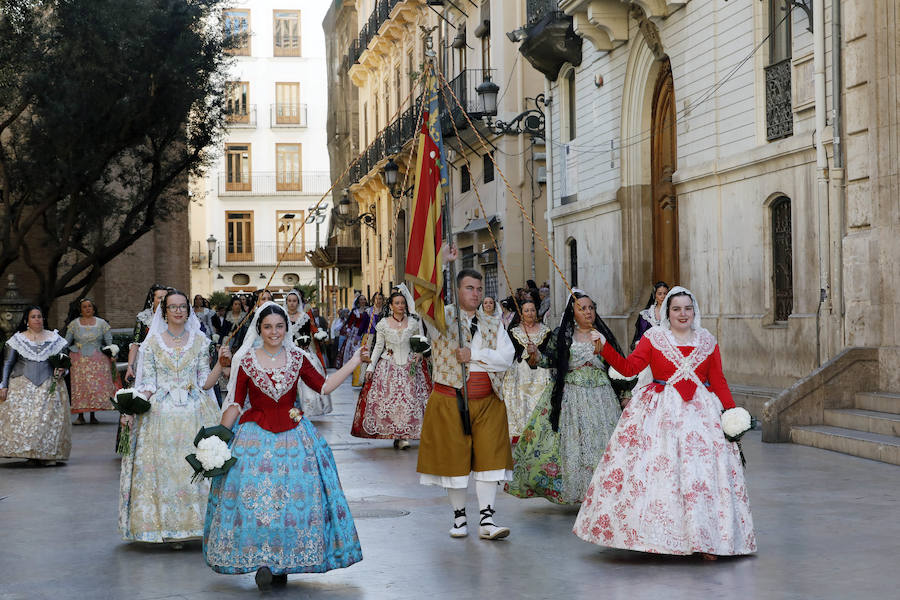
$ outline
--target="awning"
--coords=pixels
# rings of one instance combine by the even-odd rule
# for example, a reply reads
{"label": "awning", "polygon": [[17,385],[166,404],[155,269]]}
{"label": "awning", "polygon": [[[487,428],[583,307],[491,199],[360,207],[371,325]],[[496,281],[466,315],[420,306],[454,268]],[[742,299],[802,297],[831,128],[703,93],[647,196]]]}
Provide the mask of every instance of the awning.
{"label": "awning", "polygon": [[477,218],[472,220],[461,229],[454,232],[455,234],[464,233],[471,233],[486,229],[500,222],[496,215],[492,215],[489,220],[482,218]]}

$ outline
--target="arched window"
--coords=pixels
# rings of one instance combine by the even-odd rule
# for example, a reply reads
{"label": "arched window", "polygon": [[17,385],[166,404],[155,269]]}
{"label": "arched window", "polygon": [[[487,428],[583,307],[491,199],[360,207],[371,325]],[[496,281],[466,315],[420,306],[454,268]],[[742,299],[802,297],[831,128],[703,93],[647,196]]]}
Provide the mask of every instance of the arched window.
{"label": "arched window", "polygon": [[786,322],[793,309],[792,244],[792,229],[791,202],[788,197],[782,196],[775,199],[771,204],[772,222],[772,239],[773,273],[775,300],[775,307],[774,318],[776,322]]}
{"label": "arched window", "polygon": [[571,287],[574,287],[578,285],[578,269],[577,246],[576,240],[573,239],[568,242],[569,256],[569,265],[570,271],[569,282]]}

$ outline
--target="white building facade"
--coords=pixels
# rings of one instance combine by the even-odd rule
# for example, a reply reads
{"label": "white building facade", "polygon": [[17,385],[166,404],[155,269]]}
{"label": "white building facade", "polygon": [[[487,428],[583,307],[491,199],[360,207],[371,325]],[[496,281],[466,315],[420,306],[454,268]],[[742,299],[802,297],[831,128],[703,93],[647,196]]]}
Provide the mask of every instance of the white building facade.
{"label": "white building facade", "polygon": [[324,202],[317,215],[310,211],[331,186],[326,139],[327,104],[324,36],[321,25],[329,3],[312,0],[296,1],[245,0],[235,2],[225,13],[226,31],[240,37],[229,76],[228,105],[228,127],[219,158],[202,180],[192,182],[191,236],[192,293],[251,291],[265,287],[274,270],[269,289],[284,290],[299,284],[316,284],[316,270],[305,254],[317,248],[317,228],[321,244],[327,236],[331,202]]}

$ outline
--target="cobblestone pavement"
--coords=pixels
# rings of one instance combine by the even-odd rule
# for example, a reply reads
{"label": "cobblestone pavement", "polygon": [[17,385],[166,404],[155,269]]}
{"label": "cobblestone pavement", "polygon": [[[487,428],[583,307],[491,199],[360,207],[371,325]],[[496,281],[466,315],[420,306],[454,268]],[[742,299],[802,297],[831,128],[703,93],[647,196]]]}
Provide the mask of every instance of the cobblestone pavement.
{"label": "cobblestone pavement", "polygon": [[[511,537],[498,542],[448,538],[451,514],[441,490],[418,485],[415,473],[416,449],[394,451],[390,442],[353,439],[348,435],[356,393],[347,383],[334,394],[335,414],[312,419],[331,443],[362,542],[364,561],[349,568],[318,575],[291,575],[287,589],[260,594],[251,576],[217,575],[204,565],[198,541],[177,552],[169,547],[123,543],[116,531],[119,462],[112,452],[115,434],[114,415],[101,414],[102,425],[75,427],[72,457],[66,467],[25,468],[22,461],[0,460],[0,599],[232,599],[258,596],[327,599],[502,599],[597,598],[612,600],[701,598],[834,599],[897,598],[900,548],[900,467],[800,446],[761,444],[759,433],[751,431],[745,444],[751,503],[757,528],[759,551],[756,556],[707,563],[696,559],[653,556],[601,548],[581,541],[570,532],[576,511],[537,499],[523,500],[499,494],[497,521],[512,528]],[[474,490],[470,489],[469,513],[477,514]]]}

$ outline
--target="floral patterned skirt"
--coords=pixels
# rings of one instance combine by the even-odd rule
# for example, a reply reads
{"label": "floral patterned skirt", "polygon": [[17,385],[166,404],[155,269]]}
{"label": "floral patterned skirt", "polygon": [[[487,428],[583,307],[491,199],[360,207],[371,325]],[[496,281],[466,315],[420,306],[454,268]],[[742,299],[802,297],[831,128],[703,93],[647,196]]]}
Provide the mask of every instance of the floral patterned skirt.
{"label": "floral patterned skirt", "polygon": [[411,358],[407,365],[401,366],[396,364],[391,357],[385,356],[376,366],[372,379],[364,385],[360,392],[351,430],[351,436],[363,438],[394,439],[419,439],[426,404],[432,388],[432,384],[425,359],[421,357]]}
{"label": "floral patterned skirt", "polygon": [[594,471],[601,458],[621,412],[615,393],[608,383],[595,386],[586,386],[567,382],[564,386],[558,433],[553,431],[549,420],[553,382],[548,383],[525,428],[513,453],[513,480],[505,486],[505,491],[515,496],[526,498],[540,496],[559,504],[574,504],[582,502]]}
{"label": "floral patterned skirt", "polygon": [[110,400],[116,393],[116,386],[113,379],[111,362],[109,357],[98,351],[89,356],[74,352],[70,354],[72,364],[71,369],[71,411],[74,414],[87,412],[115,410]]}
{"label": "floral patterned skirt", "polygon": [[[333,412],[333,407],[331,398],[329,394],[319,394],[313,390],[300,380],[298,383],[298,395],[297,400],[299,406],[306,416],[317,416],[327,414]],[[316,353],[313,351],[308,353],[308,358],[310,362],[319,373],[325,376],[326,372]]]}
{"label": "floral patterned skirt", "polygon": [[71,448],[71,429],[67,388],[64,380],[60,379],[53,394],[49,392],[54,378],[49,377],[39,386],[34,385],[26,376],[10,378],[8,395],[5,402],[0,402],[0,457],[65,461],[69,459]]}
{"label": "floral patterned skirt", "polygon": [[737,446],[724,438],[720,424],[721,403],[718,398],[703,387],[698,388],[693,399],[688,403],[669,385],[661,393],[646,387],[630,401],[595,474],[572,531],[580,538],[599,545],[655,553],[685,555],[699,552],[720,555],[736,555],[756,552],[756,543],[745,480]]}
{"label": "floral patterned skirt", "polygon": [[214,478],[209,496],[203,540],[203,552],[207,563],[215,572],[233,574],[253,572],[262,567],[269,567],[273,574],[320,572],[347,567],[362,560],[361,548],[352,516],[342,490],[331,450],[312,424],[304,417],[295,429],[276,434],[263,429],[253,422],[242,423],[237,429],[231,450],[237,462],[225,475]]}
{"label": "floral patterned skirt", "polygon": [[525,360],[514,363],[504,376],[502,387],[502,399],[506,405],[509,424],[509,432],[511,437],[520,436],[528,421],[550,378],[549,370],[544,368],[532,369]]}
{"label": "floral patterned skirt", "polygon": [[186,405],[178,405],[165,390],[158,390],[151,399],[151,410],[136,417],[131,432],[131,453],[122,457],[120,479],[119,530],[124,540],[158,543],[174,540],[198,538],[202,535],[209,485],[206,480],[195,483],[191,482],[192,470],[185,460],[185,456],[195,451],[193,441],[200,427],[214,425],[219,421],[218,410],[215,400],[195,388],[188,394]]}

